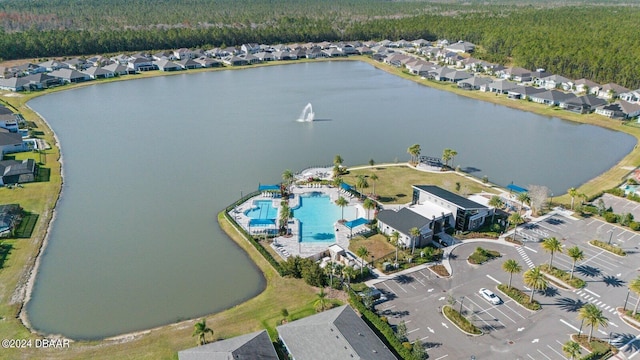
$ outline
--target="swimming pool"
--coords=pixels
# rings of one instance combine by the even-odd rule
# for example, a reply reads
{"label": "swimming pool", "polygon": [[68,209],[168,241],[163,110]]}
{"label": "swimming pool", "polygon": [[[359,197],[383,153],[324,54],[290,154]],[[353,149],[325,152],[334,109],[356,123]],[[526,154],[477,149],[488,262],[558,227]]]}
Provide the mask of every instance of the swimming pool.
{"label": "swimming pool", "polygon": [[277,209],[272,206],[272,200],[257,200],[253,202],[254,207],[244,212],[246,216],[252,219],[270,219],[272,220],[277,218]]}
{"label": "swimming pool", "polygon": [[[321,193],[311,193],[300,196],[299,206],[293,209],[293,216],[299,220],[300,224],[300,242],[335,242],[335,230],[333,226],[336,221],[340,220],[342,212],[341,208],[336,205],[331,201],[329,196]],[[356,211],[354,206],[349,206],[344,208],[344,219],[354,219]]]}

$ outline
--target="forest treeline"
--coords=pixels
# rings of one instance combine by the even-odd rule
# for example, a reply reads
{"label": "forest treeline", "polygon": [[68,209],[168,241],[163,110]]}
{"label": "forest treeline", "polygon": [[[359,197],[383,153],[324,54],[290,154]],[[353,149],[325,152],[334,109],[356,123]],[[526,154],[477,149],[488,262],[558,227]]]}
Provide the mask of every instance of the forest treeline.
{"label": "forest treeline", "polygon": [[490,61],[533,69],[539,68],[574,79],[587,78],[600,83],[614,82],[630,88],[640,88],[640,35],[637,24],[640,17],[640,7],[614,2],[599,4],[595,1],[560,6],[553,1],[536,1],[531,4],[495,1],[468,1],[463,4],[426,1],[346,0],[185,0],[178,3],[168,0],[101,0],[70,1],[60,0],[5,0],[0,3],[0,59],[39,58],[200,47],[232,46],[250,42],[269,44],[303,42],[366,40],[433,39],[465,40],[480,45],[475,57]]}

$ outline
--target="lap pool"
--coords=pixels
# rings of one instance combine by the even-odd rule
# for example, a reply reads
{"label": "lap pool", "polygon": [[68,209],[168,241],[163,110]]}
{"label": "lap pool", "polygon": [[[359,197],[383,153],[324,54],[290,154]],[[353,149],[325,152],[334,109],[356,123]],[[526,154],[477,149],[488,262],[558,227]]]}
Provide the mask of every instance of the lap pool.
{"label": "lap pool", "polygon": [[[335,242],[334,223],[341,219],[342,209],[333,203],[328,195],[319,193],[300,194],[299,206],[293,209],[293,217],[297,218],[300,224],[300,242]],[[352,206],[348,206],[344,208],[344,219],[354,219],[356,214],[356,209]]]}

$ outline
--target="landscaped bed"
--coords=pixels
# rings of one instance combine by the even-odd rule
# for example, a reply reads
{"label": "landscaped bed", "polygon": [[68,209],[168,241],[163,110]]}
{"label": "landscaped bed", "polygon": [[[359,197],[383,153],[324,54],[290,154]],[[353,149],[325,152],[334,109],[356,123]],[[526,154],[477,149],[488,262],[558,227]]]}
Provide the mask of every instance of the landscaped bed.
{"label": "landscaped bed", "polygon": [[535,300],[529,303],[530,296],[518,289],[514,287],[509,287],[505,284],[501,284],[497,286],[498,290],[518,303],[529,310],[536,311],[541,309],[541,305]]}
{"label": "landscaped bed", "polygon": [[548,264],[544,264],[540,266],[540,270],[544,273],[552,276],[558,280],[571,287],[576,288],[583,288],[586,286],[586,282],[584,280],[574,276],[575,277],[571,278],[571,274],[569,272],[553,267],[550,268]]}
{"label": "landscaped bed", "polygon": [[429,266],[429,269],[435,273],[437,275],[441,277],[448,277],[451,275],[450,274],[447,269],[443,265],[439,264],[434,264],[436,265]]}
{"label": "landscaped bed", "polygon": [[496,258],[501,257],[501,255],[498,251],[490,250],[485,249],[479,246],[468,258],[468,263],[479,265]]}
{"label": "landscaped bed", "polygon": [[466,333],[474,335],[483,335],[482,331],[470,322],[456,310],[446,304],[443,308],[443,313],[447,319],[455,325],[461,330]]}
{"label": "landscaped bed", "polygon": [[590,343],[588,340],[588,335],[580,335],[574,334],[570,336],[572,340],[578,343],[592,353],[582,359],[602,359],[609,358],[608,354],[610,353],[614,355],[618,353],[618,349],[614,346],[605,341],[598,338],[592,337]]}
{"label": "landscaped bed", "polygon": [[593,246],[598,247],[611,253],[620,256],[626,256],[626,252],[622,249],[621,248],[607,243],[602,241],[596,240],[592,240],[588,243]]}

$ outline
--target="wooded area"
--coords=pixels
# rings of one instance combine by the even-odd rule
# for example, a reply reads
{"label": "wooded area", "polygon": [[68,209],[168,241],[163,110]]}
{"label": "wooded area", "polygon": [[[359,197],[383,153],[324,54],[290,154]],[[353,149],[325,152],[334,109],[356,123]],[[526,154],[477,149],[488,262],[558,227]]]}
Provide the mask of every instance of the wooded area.
{"label": "wooded area", "polygon": [[422,1],[347,0],[338,2],[327,0],[189,0],[178,3],[168,0],[142,0],[138,1],[106,0],[66,1],[62,0],[8,0],[0,2],[0,59],[39,58],[200,47],[231,46],[249,42],[272,44],[278,43],[362,40],[436,39],[465,40],[479,45],[475,58],[533,69],[539,68],[574,79],[587,78],[599,83],[615,82],[632,89],[640,87],[640,34],[637,30],[637,21],[640,17],[640,7],[617,1],[583,1],[560,5],[553,1],[506,2],[502,1],[467,1],[463,4]]}

